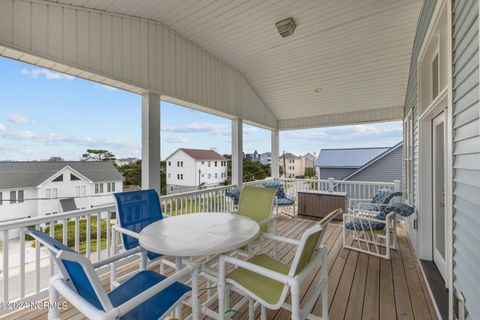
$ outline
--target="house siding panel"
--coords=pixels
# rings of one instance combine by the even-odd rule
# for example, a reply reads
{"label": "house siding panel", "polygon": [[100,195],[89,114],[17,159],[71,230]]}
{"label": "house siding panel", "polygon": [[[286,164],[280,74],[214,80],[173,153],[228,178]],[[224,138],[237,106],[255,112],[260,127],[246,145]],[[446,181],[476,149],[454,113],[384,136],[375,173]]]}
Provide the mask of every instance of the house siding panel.
{"label": "house siding panel", "polygon": [[[424,0],[420,14],[413,46],[407,89],[404,107],[404,114],[407,115],[411,110],[413,122],[413,133],[412,137],[413,143],[413,198],[412,202],[415,207],[419,207],[419,115],[418,100],[417,77],[417,64],[419,53],[426,35],[427,30],[438,0]],[[417,234],[414,228],[414,222],[417,217],[416,213],[409,218],[405,219],[406,229],[411,239],[415,249],[417,249],[415,245],[417,242]]]}
{"label": "house siding panel", "polygon": [[403,149],[400,147],[378,160],[351,177],[346,180],[353,181],[370,181],[387,182],[391,182],[394,180],[402,180],[402,167]]}
{"label": "house siding panel", "polygon": [[195,104],[190,106],[222,115],[241,118],[267,128],[277,128],[277,119],[251,86],[245,76],[232,67],[165,26],[153,21],[53,3],[22,0],[2,0],[0,4],[0,46],[10,48],[61,64],[49,66],[56,70],[92,79],[96,75],[95,79],[107,84],[138,93],[150,91],[175,99],[182,99],[177,103]]}
{"label": "house siding panel", "polygon": [[357,170],[359,168],[321,168],[320,171],[320,178],[323,179],[333,178],[339,180],[340,180],[351,174]]}
{"label": "house siding panel", "polygon": [[480,272],[478,268],[480,264],[480,253],[477,248],[480,241],[480,201],[477,197],[480,193],[480,142],[479,101],[479,63],[478,52],[479,48],[478,21],[478,1],[459,0],[452,3],[453,36],[453,118],[454,196],[453,207],[454,211],[453,270],[454,287],[462,293],[465,298],[468,319],[480,319],[480,306],[477,301],[480,294]]}

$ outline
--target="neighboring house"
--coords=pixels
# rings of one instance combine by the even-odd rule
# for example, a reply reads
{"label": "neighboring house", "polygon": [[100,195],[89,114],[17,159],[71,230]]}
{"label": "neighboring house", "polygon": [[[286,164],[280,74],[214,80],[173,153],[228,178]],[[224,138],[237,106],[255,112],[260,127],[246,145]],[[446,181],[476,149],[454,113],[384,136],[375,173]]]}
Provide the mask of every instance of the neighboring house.
{"label": "neighboring house", "polygon": [[293,178],[301,176],[304,176],[305,168],[312,167],[313,169],[315,162],[315,156],[309,153],[303,156],[297,156],[291,153],[284,153],[280,158],[280,166],[285,167],[284,172],[284,176],[287,178]]}
{"label": "neighboring house", "polygon": [[245,153],[245,158],[249,159],[253,161],[260,161],[260,155],[256,149],[255,151],[247,153]]}
{"label": "neighboring house", "polygon": [[181,148],[173,152],[170,156],[166,158],[167,176],[167,192],[170,193],[184,192],[198,189],[201,187],[208,187],[220,185],[227,180],[227,162],[228,160],[214,150],[192,149]]}
{"label": "neighboring house", "polygon": [[319,170],[320,179],[324,179],[333,178],[337,180],[364,181],[391,182],[394,180],[402,180],[402,151],[403,141],[392,147],[376,148],[358,148],[336,149],[321,149],[315,164]]}
{"label": "neighboring house", "polygon": [[271,164],[271,160],[272,156],[271,157],[271,152],[266,152],[259,155],[259,161],[264,165],[269,165]]}
{"label": "neighboring house", "polygon": [[134,163],[140,160],[140,159],[132,157],[128,157],[130,158],[123,158],[114,160],[114,163],[119,167],[121,167],[125,165],[129,165]]}
{"label": "neighboring house", "polygon": [[30,162],[0,162],[0,221],[53,214],[79,209],[114,203],[112,193],[122,191],[122,175],[114,166],[111,161],[96,162],[92,161],[34,161]]}

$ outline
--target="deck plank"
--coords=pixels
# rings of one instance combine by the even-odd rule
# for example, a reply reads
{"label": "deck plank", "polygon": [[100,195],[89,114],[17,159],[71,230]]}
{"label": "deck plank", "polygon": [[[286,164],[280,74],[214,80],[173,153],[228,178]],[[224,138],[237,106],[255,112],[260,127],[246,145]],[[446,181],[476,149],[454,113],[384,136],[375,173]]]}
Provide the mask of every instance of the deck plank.
{"label": "deck plank", "polygon": [[[399,223],[399,236],[400,250],[393,250],[391,260],[387,260],[342,248],[341,224],[334,222],[325,235],[325,246],[327,250],[329,259],[328,267],[329,275],[330,319],[363,319],[367,320],[392,319],[437,319],[435,311],[420,269],[403,227]],[[317,220],[306,218],[296,218],[282,217],[279,222],[278,229],[280,235],[295,239],[299,239],[305,230],[314,224]],[[47,310],[22,310],[6,316],[2,319],[11,319],[24,320],[28,319],[47,320]],[[302,286],[301,297],[303,303],[313,289],[313,284],[320,279],[322,266],[317,266],[309,277],[306,285]],[[285,263],[291,263],[296,249],[292,245],[280,244],[278,248],[278,255],[280,260]],[[61,312],[61,319],[79,320],[85,317],[70,305],[67,309]],[[268,319],[285,320],[290,318],[289,312],[282,310],[268,311]],[[243,307],[235,314],[234,319],[247,320],[247,308]],[[316,304],[313,311],[314,315],[321,315],[321,299]],[[106,275],[101,277],[102,285],[108,288],[110,278]],[[121,269],[119,273],[135,269],[136,265],[132,264]],[[207,296],[206,290],[201,290],[200,300],[204,301]],[[238,301],[240,295],[234,294],[231,299]],[[267,250],[272,247],[272,242],[268,241],[266,245]],[[207,282],[203,279],[199,284],[204,288]],[[184,307],[185,316],[190,311],[189,307]],[[167,274],[172,274],[172,269],[168,268]],[[259,310],[256,310],[256,317],[259,318]],[[254,251],[258,252],[259,248],[255,247]]]}

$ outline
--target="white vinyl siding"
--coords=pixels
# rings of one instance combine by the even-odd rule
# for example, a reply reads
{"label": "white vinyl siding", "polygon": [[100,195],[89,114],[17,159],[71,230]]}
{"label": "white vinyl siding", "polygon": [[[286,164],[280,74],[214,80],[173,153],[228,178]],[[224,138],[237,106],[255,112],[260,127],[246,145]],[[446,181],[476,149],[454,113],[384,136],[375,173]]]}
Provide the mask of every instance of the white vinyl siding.
{"label": "white vinyl siding", "polygon": [[453,206],[454,210],[453,269],[453,279],[455,288],[461,292],[465,298],[467,313],[467,319],[480,319],[480,306],[479,302],[480,292],[480,252],[477,247],[480,242],[480,129],[479,78],[479,40],[478,1],[462,0],[453,1],[453,126],[454,188]]}

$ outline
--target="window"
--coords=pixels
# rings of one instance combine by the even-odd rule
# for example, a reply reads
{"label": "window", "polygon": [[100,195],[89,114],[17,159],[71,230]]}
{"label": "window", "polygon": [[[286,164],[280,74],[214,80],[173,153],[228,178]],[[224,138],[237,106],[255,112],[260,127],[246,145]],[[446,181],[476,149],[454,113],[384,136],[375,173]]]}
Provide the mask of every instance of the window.
{"label": "window", "polygon": [[57,197],[57,190],[59,189],[55,188],[50,188],[52,189],[45,189],[45,197],[48,199],[56,199]]}
{"label": "window", "polygon": [[3,194],[4,193],[0,192],[0,205],[3,205]]}
{"label": "window", "polygon": [[411,112],[406,118],[404,124],[404,163],[405,197],[409,204],[413,205],[413,147],[413,118]]}
{"label": "window", "polygon": [[116,182],[111,183],[112,187],[111,185],[111,191],[113,192],[117,191],[114,189],[116,188],[115,183]]}
{"label": "window", "polygon": [[86,195],[86,186],[76,186],[76,197],[81,197]]}
{"label": "window", "polygon": [[17,197],[18,199],[18,203],[23,203],[24,201],[24,190],[19,190],[18,193]]}
{"label": "window", "polygon": [[81,179],[76,176],[72,174],[70,174],[70,180],[73,181],[77,181]]}
{"label": "window", "polygon": [[10,204],[12,204],[16,203],[16,191],[10,191]]}
{"label": "window", "polygon": [[63,181],[63,174],[60,175],[51,181],[54,182],[59,182]]}
{"label": "window", "polygon": [[168,173],[168,178],[171,178],[171,173]]}
{"label": "window", "polygon": [[177,180],[180,180],[180,174],[177,174]]}
{"label": "window", "polygon": [[217,163],[219,162],[215,161],[215,167],[217,167]]}
{"label": "window", "polygon": [[168,166],[171,166],[171,161],[168,161]]}
{"label": "window", "polygon": [[211,167],[211,161],[208,161],[208,167]]}
{"label": "window", "polygon": [[99,184],[95,184],[95,194],[98,194],[99,192]]}
{"label": "window", "polygon": [[183,174],[180,174],[181,178],[182,181],[183,179]]}
{"label": "window", "polygon": [[439,70],[438,57],[438,53],[433,60],[432,63],[432,101],[438,96],[439,90]]}
{"label": "window", "polygon": [[208,174],[208,179],[211,179],[211,174]]}
{"label": "window", "polygon": [[204,165],[204,161],[201,161],[201,165]]}
{"label": "window", "polygon": [[215,173],[215,178],[218,178],[218,173]]}
{"label": "window", "polygon": [[111,192],[111,184],[109,183],[107,183],[107,192]]}
{"label": "window", "polygon": [[177,167],[183,167],[183,161],[177,161]]}
{"label": "window", "polygon": [[202,178],[206,175],[202,173],[201,176]]}
{"label": "window", "polygon": [[99,185],[100,189],[99,192],[102,193],[104,192],[104,187],[103,183],[100,183]]}

